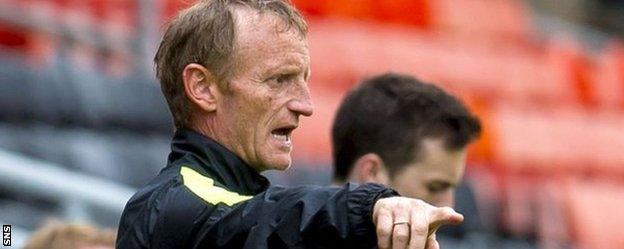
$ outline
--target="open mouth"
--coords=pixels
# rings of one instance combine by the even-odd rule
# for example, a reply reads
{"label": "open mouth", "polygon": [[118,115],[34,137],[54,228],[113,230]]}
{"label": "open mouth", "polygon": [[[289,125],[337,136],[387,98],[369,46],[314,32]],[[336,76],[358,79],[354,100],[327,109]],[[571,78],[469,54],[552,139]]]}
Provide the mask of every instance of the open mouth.
{"label": "open mouth", "polygon": [[293,130],[297,127],[295,126],[287,126],[285,127],[279,128],[272,131],[271,134],[275,139],[284,143],[286,143],[289,145],[291,142],[291,137]]}

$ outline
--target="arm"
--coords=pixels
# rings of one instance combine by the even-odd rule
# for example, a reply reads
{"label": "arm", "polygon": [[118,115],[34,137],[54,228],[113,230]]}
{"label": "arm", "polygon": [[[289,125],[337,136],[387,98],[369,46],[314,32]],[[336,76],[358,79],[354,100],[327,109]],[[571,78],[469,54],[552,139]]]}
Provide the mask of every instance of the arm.
{"label": "arm", "polygon": [[375,230],[371,217],[373,206],[377,199],[397,195],[394,191],[380,185],[370,184],[361,185],[347,184],[341,188],[319,187],[303,187],[291,188],[273,187],[249,200],[242,202],[231,207],[221,203],[214,206],[207,211],[209,215],[195,236],[191,238],[193,242],[192,248],[260,248],[301,247],[310,248],[326,246],[337,248],[346,246],[360,248],[371,248],[376,245]]}
{"label": "arm", "polygon": [[[145,219],[149,235],[142,240],[149,240],[147,248],[373,248],[377,242],[383,248],[407,248],[408,240],[410,248],[436,248],[435,237],[431,235],[440,224],[461,221],[461,215],[455,213],[449,208],[436,208],[418,200],[400,197],[384,198],[396,195],[394,191],[380,185],[370,184],[361,185],[347,184],[341,188],[319,187],[307,187],[291,188],[271,187],[266,191],[248,200],[229,205],[222,203],[211,204],[200,199],[183,186],[172,188],[158,204],[153,206]],[[411,222],[411,226],[392,226],[398,220]]]}

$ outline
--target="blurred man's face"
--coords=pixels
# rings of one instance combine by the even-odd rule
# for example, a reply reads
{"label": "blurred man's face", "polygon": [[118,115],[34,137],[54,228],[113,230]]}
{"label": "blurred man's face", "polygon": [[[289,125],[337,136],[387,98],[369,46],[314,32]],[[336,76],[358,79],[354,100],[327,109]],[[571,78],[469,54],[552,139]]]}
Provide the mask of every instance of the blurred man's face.
{"label": "blurred man's face", "polygon": [[84,246],[80,246],[79,249],[113,249],[115,248],[110,246],[94,245],[82,245]]}
{"label": "blurred man's face", "polygon": [[279,18],[270,14],[261,15],[249,10],[238,10],[237,21],[238,25],[234,75],[230,79],[225,98],[217,106],[217,117],[222,129],[226,129],[220,142],[233,151],[247,163],[259,171],[270,169],[284,170],[290,166],[293,146],[291,139],[293,130],[298,127],[299,115],[310,116],[313,110],[307,83],[310,72],[309,67],[309,54],[306,41],[295,29],[284,30],[284,25]]}
{"label": "blurred man's face", "polygon": [[466,153],[466,148],[452,151],[445,148],[443,139],[435,138],[423,139],[420,149],[419,160],[409,164],[403,169],[396,173],[388,184],[404,196],[421,199],[435,206],[454,206],[454,193],[457,186],[460,183],[464,173]]}

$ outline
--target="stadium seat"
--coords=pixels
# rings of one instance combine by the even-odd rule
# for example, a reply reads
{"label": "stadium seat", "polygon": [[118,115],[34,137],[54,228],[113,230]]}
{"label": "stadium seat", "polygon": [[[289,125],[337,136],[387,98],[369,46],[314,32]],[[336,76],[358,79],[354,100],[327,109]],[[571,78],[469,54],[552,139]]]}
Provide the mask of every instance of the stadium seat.
{"label": "stadium seat", "polygon": [[[0,148],[42,160],[52,162],[80,172],[108,179],[136,187],[140,186],[152,178],[164,165],[169,149],[170,137],[160,134],[140,134],[123,131],[97,131],[81,128],[66,129],[42,124],[28,124],[14,125],[3,123],[0,127]],[[136,172],[144,172],[137,175]]]}
{"label": "stadium seat", "polygon": [[590,75],[592,98],[596,100],[599,109],[611,109],[624,110],[624,44],[621,42],[613,41],[612,43],[606,46],[598,57],[594,69]]}
{"label": "stadium seat", "polygon": [[518,106],[501,104],[491,109],[491,115],[489,119],[494,145],[494,150],[495,161],[512,171],[550,173],[555,172],[593,172],[603,174],[624,174],[624,155],[620,150],[624,145],[624,117],[620,112],[598,112],[572,106],[564,106],[545,108],[530,106]]}
{"label": "stadium seat", "polygon": [[329,18],[352,19],[406,25],[426,30],[435,33],[443,32],[472,40],[483,39],[502,38],[509,41],[524,41],[530,32],[530,17],[525,3],[517,0],[379,0],[375,1],[367,0],[313,0],[296,0],[292,2],[305,14],[316,19],[321,18]]}
{"label": "stadium seat", "polygon": [[564,174],[560,175],[541,175],[541,182],[534,192],[535,206],[534,212],[536,213],[537,221],[535,228],[540,243],[540,248],[548,249],[565,248],[574,248],[572,233],[569,219],[567,215],[567,207],[565,201],[565,191],[562,187],[569,176]]}
{"label": "stadium seat", "polygon": [[560,80],[569,85],[565,88],[572,89],[575,102],[579,103],[587,107],[592,107],[596,105],[596,100],[591,93],[591,83],[589,78],[590,70],[590,61],[583,47],[579,42],[572,38],[561,35],[552,39],[548,42],[546,54],[552,70],[558,75]]}
{"label": "stadium seat", "polygon": [[[563,73],[552,69],[554,65],[539,51],[516,46],[505,46],[497,47],[486,44],[472,43],[465,44],[446,36],[435,36],[412,29],[401,27],[355,22],[324,20],[310,23],[310,30],[309,40],[315,79],[320,83],[351,81],[365,76],[388,71],[389,70],[413,74],[423,79],[441,84],[459,95],[469,95],[501,99],[507,101],[536,102],[569,102],[574,100],[575,95]],[[335,86],[337,90],[347,88],[353,83],[343,83]],[[381,43],[384,49],[378,49]]]}
{"label": "stadium seat", "polygon": [[624,234],[620,228],[624,222],[624,216],[620,213],[624,206],[624,185],[619,181],[611,181],[602,179],[586,180],[577,180],[569,181],[565,188],[567,193],[566,198],[572,228],[577,242],[580,249],[616,249],[623,248],[624,244]]}
{"label": "stadium seat", "polygon": [[328,18],[353,19],[407,25],[422,28],[429,28],[431,20],[431,16],[429,0],[328,0],[293,0],[294,5],[307,16],[315,18]]}
{"label": "stadium seat", "polygon": [[28,46],[28,40],[27,38],[28,34],[23,30],[19,30],[4,23],[0,22],[0,47],[7,49],[24,51]]}
{"label": "stadium seat", "polygon": [[531,35],[531,19],[526,1],[514,0],[430,0],[429,3],[431,9],[432,23],[433,29],[439,32],[444,32],[457,34],[463,39],[468,39],[468,40],[493,38],[508,41],[522,41]]}
{"label": "stadium seat", "polygon": [[0,195],[0,221],[5,222],[14,226],[30,229],[35,229],[44,221],[54,216],[55,212],[54,207],[40,200],[34,200],[18,193],[4,193]]}
{"label": "stadium seat", "polygon": [[[169,116],[168,108],[157,84],[155,84],[151,78],[141,75],[131,77],[124,78],[120,81],[112,80],[108,80],[100,87],[104,87],[102,94],[104,99],[102,104],[105,105],[103,112],[100,117],[105,126],[126,128],[124,129],[158,131],[169,133],[172,129],[171,119]],[[142,93],[137,95],[136,93]]]}
{"label": "stadium seat", "polygon": [[[32,101],[32,95],[36,94],[33,90],[35,83],[35,78],[31,71],[28,70],[26,62],[23,58],[15,54],[6,52],[2,52],[0,55],[0,64],[3,66],[0,66],[0,107],[0,120],[9,121],[21,121],[26,119],[33,118],[34,114],[31,107]],[[9,60],[5,58],[13,58],[13,60]],[[25,97],[25,94],[29,95],[30,97]]]}
{"label": "stadium seat", "polygon": [[539,193],[541,183],[536,175],[526,174],[511,174],[505,176],[504,187],[502,222],[504,229],[517,236],[534,237],[536,230],[535,228],[539,218],[535,216],[536,198],[536,193]]}

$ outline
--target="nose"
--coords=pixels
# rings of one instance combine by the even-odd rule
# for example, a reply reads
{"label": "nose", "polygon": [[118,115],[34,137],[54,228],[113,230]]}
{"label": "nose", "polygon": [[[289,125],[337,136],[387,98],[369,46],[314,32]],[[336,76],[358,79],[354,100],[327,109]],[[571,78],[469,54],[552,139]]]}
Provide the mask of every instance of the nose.
{"label": "nose", "polygon": [[287,103],[287,108],[291,111],[304,116],[310,116],[313,114],[314,108],[311,98],[310,92],[308,88],[306,82],[298,87],[297,96]]}
{"label": "nose", "polygon": [[455,201],[454,195],[455,195],[453,190],[449,190],[441,195],[436,201],[434,205],[440,207],[448,206],[449,207],[454,207],[454,199]]}

